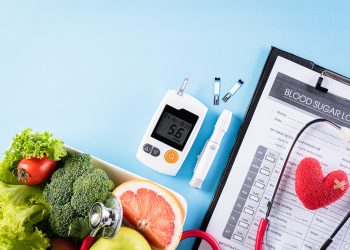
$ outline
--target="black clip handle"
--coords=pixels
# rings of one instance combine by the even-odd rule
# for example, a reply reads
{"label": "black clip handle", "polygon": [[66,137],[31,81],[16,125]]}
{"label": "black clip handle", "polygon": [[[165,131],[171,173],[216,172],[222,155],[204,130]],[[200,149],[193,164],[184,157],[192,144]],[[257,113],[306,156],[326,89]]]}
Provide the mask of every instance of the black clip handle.
{"label": "black clip handle", "polygon": [[327,93],[328,91],[328,89],[321,86],[322,85],[323,77],[325,76],[332,79],[340,82],[349,86],[350,86],[350,78],[346,77],[336,73],[329,70],[323,70],[320,77],[319,78],[317,83],[315,87],[318,90],[322,92]]}
{"label": "black clip handle", "polygon": [[323,77],[321,75],[318,79],[317,83],[315,87],[316,89],[324,93],[327,93],[328,91],[328,89],[324,87],[321,86],[323,81]]}

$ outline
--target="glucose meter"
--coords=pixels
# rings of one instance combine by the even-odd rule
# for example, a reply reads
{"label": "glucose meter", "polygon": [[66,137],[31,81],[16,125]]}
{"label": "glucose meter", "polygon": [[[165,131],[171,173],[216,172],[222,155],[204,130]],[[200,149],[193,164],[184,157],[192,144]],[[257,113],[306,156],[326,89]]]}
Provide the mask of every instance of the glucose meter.
{"label": "glucose meter", "polygon": [[195,98],[185,93],[184,90],[189,80],[186,77],[179,91],[169,90],[162,100],[151,120],[140,144],[136,155],[137,159],[149,167],[161,173],[169,175],[175,176],[188,154],[199,131],[207,112],[207,107]]}

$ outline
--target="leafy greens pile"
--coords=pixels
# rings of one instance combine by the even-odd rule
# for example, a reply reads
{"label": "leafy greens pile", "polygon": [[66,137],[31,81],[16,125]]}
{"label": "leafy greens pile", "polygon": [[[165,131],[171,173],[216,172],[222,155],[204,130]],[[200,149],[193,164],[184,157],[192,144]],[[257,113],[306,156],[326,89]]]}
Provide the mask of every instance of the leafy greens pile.
{"label": "leafy greens pile", "polygon": [[[53,137],[52,133],[46,132],[42,133],[34,132],[30,129],[25,129],[14,137],[12,143],[0,163],[0,249],[23,250],[41,250],[46,249],[51,245],[46,234],[52,234],[64,237],[70,237],[79,240],[86,236],[91,230],[88,221],[88,215],[91,205],[97,201],[102,202],[113,196],[112,192],[114,185],[106,173],[100,169],[94,169],[90,155],[84,154],[74,154],[66,157],[67,152],[63,147],[63,142]],[[45,157],[50,160],[59,161],[64,157],[64,166],[56,170],[52,175],[50,181],[36,187],[25,185],[19,185],[18,179],[12,174],[13,170],[18,169],[22,159],[37,158],[41,159]]]}
{"label": "leafy greens pile", "polygon": [[6,184],[0,181],[0,249],[21,249],[19,250],[27,249],[36,250],[47,249],[49,246],[49,241],[41,231],[35,226],[39,223],[46,219],[49,214],[49,206],[43,197],[41,189],[24,185],[12,185]]}
{"label": "leafy greens pile", "polygon": [[17,178],[12,175],[12,171],[17,167],[19,162],[24,158],[42,158],[46,155],[48,159],[58,161],[67,154],[66,150],[61,146],[63,146],[63,142],[53,137],[52,133],[46,132],[40,133],[36,132],[32,132],[32,129],[28,128],[18,134],[14,137],[11,145],[7,151],[5,151],[3,159],[0,163],[0,181],[10,184],[18,184]]}

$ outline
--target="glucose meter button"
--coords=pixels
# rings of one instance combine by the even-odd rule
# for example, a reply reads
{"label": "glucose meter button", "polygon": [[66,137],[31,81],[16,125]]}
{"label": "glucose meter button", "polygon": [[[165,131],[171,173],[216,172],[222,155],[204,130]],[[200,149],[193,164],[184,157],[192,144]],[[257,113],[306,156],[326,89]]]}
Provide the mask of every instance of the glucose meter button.
{"label": "glucose meter button", "polygon": [[144,153],[145,151],[148,155],[150,153],[153,147],[153,146],[147,143],[146,144],[145,143],[143,147]]}
{"label": "glucose meter button", "polygon": [[154,147],[153,148],[150,154],[155,157],[158,157],[160,154],[160,150],[158,148]]}
{"label": "glucose meter button", "polygon": [[178,158],[179,157],[177,152],[174,150],[168,150],[165,154],[164,156],[165,160],[169,163],[173,163],[177,162]]}

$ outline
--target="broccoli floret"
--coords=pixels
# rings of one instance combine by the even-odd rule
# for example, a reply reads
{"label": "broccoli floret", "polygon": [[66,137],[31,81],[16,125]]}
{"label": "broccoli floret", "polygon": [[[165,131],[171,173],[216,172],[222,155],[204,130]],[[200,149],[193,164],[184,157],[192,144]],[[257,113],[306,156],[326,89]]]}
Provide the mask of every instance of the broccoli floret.
{"label": "broccoli floret", "polygon": [[54,179],[60,178],[65,175],[65,170],[63,167],[58,169],[52,174],[51,179],[51,180]]}
{"label": "broccoli floret", "polygon": [[58,178],[52,178],[51,182],[46,186],[43,192],[45,198],[47,202],[49,202],[52,206],[63,205],[69,202],[70,202],[71,197],[73,192],[73,182],[74,180],[69,178],[69,176],[67,176],[63,175],[62,177]]}
{"label": "broccoli floret", "polygon": [[108,176],[103,170],[99,169],[95,169],[90,173],[86,175],[80,177],[74,182],[73,187],[73,195],[71,199],[71,203],[72,207],[76,210],[78,214],[82,216],[86,215],[89,211],[92,204],[98,201],[103,202],[105,201],[113,189],[115,184],[110,180]]}
{"label": "broccoli floret", "polygon": [[86,154],[74,154],[67,160],[64,166],[65,174],[65,175],[69,175],[71,179],[76,180],[77,178],[90,172],[93,170],[92,160],[90,155]]}
{"label": "broccoli floret", "polygon": [[54,206],[51,211],[50,217],[49,218],[50,226],[52,231],[59,236],[64,237],[68,237],[68,229],[70,225],[74,220],[77,216],[75,210],[71,207],[70,203],[66,203],[68,204]]}
{"label": "broccoli floret", "polygon": [[113,194],[111,192],[114,187],[113,183],[108,177],[106,173],[102,170],[93,168],[91,157],[87,154],[74,154],[68,158],[63,167],[55,172],[51,177],[51,181],[45,188],[43,193],[46,200],[51,206],[51,213],[49,221],[52,231],[56,234],[63,237],[71,237],[79,239],[83,238],[89,229],[87,222],[88,213],[92,204],[98,201],[103,202]]}
{"label": "broccoli floret", "polygon": [[44,196],[47,201],[53,206],[59,205],[63,205],[70,201],[73,191],[73,183],[77,178],[86,174],[92,171],[93,169],[90,155],[86,154],[74,154],[67,160],[63,168],[59,169],[55,171],[51,178],[51,182],[45,187],[44,192]]}

